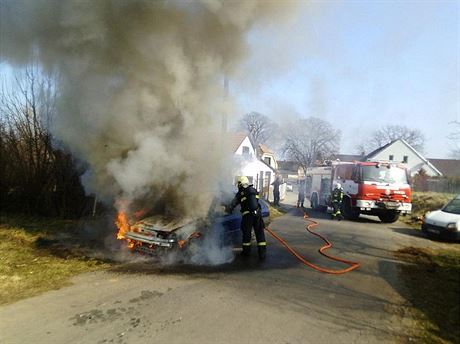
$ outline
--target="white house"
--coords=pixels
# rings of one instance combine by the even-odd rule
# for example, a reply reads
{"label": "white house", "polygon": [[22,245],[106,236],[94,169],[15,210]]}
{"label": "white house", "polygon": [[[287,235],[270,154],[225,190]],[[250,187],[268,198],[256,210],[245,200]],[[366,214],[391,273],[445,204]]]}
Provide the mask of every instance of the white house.
{"label": "white house", "polygon": [[[233,173],[234,179],[233,184],[239,176],[247,176],[249,180],[265,199],[273,200],[272,192],[273,188],[270,184],[274,181],[275,175],[275,169],[263,161],[258,159],[254,145],[247,134],[238,132],[230,134],[230,141],[232,152],[234,153],[235,163],[235,167]],[[283,199],[285,192],[285,183],[280,189],[280,198]]]}
{"label": "white house", "polygon": [[257,152],[260,159],[261,160],[271,167],[276,170],[278,170],[278,165],[274,152],[267,147],[267,146],[263,144],[259,144],[257,148]]}
{"label": "white house", "polygon": [[426,158],[403,139],[397,139],[375,150],[367,155],[363,160],[371,161],[382,160],[397,162],[405,164],[410,172],[411,176],[413,176],[423,168],[427,174],[432,177],[441,177],[443,174]]}

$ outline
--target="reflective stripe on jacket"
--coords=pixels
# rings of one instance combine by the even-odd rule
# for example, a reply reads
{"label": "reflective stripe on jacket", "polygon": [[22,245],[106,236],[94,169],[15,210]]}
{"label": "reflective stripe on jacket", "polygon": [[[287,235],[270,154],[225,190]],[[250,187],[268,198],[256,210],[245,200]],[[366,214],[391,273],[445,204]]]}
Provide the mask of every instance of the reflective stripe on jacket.
{"label": "reflective stripe on jacket", "polygon": [[236,205],[241,204],[241,212],[243,216],[250,213],[253,213],[259,209],[260,205],[258,201],[259,197],[257,190],[251,185],[246,188],[241,187],[235,196],[232,202],[231,206],[232,210]]}
{"label": "reflective stripe on jacket", "polygon": [[332,202],[341,202],[343,199],[343,190],[341,189],[334,189],[332,192],[332,197],[331,195]]}

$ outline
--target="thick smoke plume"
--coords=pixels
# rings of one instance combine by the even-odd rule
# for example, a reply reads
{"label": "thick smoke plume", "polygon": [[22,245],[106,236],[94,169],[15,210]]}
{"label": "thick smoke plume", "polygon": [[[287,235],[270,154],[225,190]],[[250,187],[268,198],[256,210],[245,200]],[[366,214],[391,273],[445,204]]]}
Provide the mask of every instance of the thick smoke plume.
{"label": "thick smoke plume", "polygon": [[287,8],[267,1],[204,1],[96,0],[0,0],[1,20],[1,60],[16,66],[38,59],[45,69],[58,69],[60,73],[60,90],[59,112],[52,129],[56,137],[91,167],[84,181],[86,188],[108,202],[116,201],[118,207],[132,212],[148,205],[153,212],[171,216],[202,216],[207,210],[212,193],[221,177],[221,114],[230,111],[230,102],[225,100],[223,85],[224,75],[231,76],[246,54],[245,34],[258,19],[266,18]]}

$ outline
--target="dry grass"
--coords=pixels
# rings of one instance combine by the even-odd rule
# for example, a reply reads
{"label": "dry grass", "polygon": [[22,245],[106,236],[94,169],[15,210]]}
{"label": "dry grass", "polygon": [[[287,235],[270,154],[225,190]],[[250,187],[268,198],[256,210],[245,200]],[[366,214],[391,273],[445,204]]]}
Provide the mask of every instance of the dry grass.
{"label": "dry grass", "polygon": [[0,216],[0,304],[11,303],[24,298],[36,295],[48,290],[57,289],[68,284],[71,277],[80,273],[104,268],[109,265],[102,261],[75,254],[68,250],[58,252],[45,245],[39,245],[57,232],[72,232],[75,227],[75,222],[67,221],[10,219]]}
{"label": "dry grass", "polygon": [[406,287],[405,296],[412,306],[412,312],[419,325],[417,336],[417,342],[428,343],[460,343],[460,251],[453,249],[425,249],[409,247],[397,251],[396,256],[410,264],[400,264],[400,275]]}
{"label": "dry grass", "polygon": [[412,226],[416,227],[420,227],[421,219],[427,212],[435,210],[442,208],[445,204],[455,197],[455,195],[446,193],[426,192],[414,192],[412,196],[412,212],[409,216],[400,217],[402,221]]}
{"label": "dry grass", "polygon": [[272,222],[273,220],[274,219],[281,216],[285,214],[287,212],[281,207],[277,207],[270,205],[269,206],[270,215],[269,217],[269,221]]}

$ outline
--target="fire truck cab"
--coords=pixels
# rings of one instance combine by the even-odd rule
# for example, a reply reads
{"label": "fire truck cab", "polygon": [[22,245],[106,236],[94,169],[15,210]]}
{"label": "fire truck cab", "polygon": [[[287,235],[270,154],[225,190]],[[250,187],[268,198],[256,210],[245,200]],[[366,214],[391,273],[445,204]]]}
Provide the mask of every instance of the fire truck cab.
{"label": "fire truck cab", "polygon": [[306,174],[306,194],[309,198],[313,209],[325,210],[331,205],[331,194],[333,186],[337,182],[342,185],[344,193],[342,212],[347,219],[355,220],[362,214],[375,215],[379,217],[382,222],[389,223],[396,222],[401,214],[411,213],[411,190],[406,168],[402,165],[392,162],[371,161],[367,162],[332,162],[323,166],[308,168]]}

